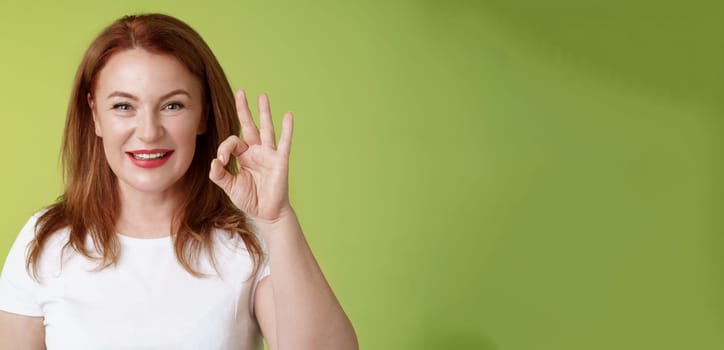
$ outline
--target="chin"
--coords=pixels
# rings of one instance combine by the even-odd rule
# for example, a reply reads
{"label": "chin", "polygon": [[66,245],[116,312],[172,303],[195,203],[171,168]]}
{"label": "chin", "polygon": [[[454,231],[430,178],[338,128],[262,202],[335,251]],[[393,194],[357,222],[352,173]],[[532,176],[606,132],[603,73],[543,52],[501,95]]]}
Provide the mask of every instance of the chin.
{"label": "chin", "polygon": [[158,194],[166,192],[173,191],[180,179],[172,179],[166,178],[162,179],[145,177],[143,178],[120,179],[121,185],[126,187],[127,189],[148,194]]}

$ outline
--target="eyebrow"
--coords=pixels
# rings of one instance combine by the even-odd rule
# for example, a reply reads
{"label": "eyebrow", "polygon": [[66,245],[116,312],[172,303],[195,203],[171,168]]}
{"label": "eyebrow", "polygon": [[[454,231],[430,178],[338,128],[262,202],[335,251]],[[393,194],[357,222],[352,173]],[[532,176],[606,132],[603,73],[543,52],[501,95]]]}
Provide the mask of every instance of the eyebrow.
{"label": "eyebrow", "polygon": [[[118,91],[114,91],[107,96],[107,99],[110,99],[112,97],[121,97],[128,98],[137,101],[140,99],[138,97],[126,92]],[[178,94],[184,94],[188,96],[189,97],[191,97],[190,93],[183,89],[176,89],[160,97],[161,101],[162,100]]]}

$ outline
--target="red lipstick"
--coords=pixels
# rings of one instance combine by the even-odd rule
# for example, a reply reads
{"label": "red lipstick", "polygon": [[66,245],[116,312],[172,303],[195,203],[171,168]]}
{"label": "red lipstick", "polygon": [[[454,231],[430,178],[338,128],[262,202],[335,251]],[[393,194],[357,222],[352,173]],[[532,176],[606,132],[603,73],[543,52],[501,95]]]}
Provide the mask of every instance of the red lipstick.
{"label": "red lipstick", "polygon": [[139,167],[147,169],[159,167],[166,163],[173,153],[174,151],[170,149],[143,149],[141,150],[133,150],[126,153],[132,162]]}

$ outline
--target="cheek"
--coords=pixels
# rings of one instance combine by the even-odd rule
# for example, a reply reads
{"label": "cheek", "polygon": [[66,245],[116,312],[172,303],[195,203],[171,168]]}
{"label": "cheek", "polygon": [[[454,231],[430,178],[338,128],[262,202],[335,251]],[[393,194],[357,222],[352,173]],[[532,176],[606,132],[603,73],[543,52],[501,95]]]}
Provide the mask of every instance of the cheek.
{"label": "cheek", "polygon": [[177,148],[186,150],[192,153],[195,148],[196,142],[198,135],[198,129],[196,125],[176,125],[171,128],[166,129],[170,136],[172,137]]}
{"label": "cheek", "polygon": [[134,127],[131,123],[122,121],[112,120],[105,120],[101,123],[97,124],[97,128],[100,133],[100,137],[104,138],[104,144],[107,143],[109,144],[118,143],[128,139],[132,135]]}
{"label": "cheek", "polygon": [[111,120],[103,120],[102,122],[97,124],[97,133],[99,137],[101,137],[105,155],[109,162],[114,162],[114,159],[119,159],[124,156],[124,149],[132,135],[133,131],[133,127],[127,123]]}
{"label": "cheek", "polygon": [[178,139],[183,139],[187,140],[191,139],[195,139],[198,134],[199,128],[199,124],[194,122],[188,121],[190,122],[176,123],[170,123],[166,126],[166,130],[173,138]]}

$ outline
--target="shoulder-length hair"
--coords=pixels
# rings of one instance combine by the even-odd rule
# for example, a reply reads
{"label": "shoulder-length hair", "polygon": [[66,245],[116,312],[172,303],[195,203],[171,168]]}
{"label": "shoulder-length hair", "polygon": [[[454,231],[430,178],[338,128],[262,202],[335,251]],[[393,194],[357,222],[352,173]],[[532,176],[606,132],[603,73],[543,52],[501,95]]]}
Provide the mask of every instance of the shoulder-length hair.
{"label": "shoulder-length hair", "polygon": [[[67,112],[61,155],[65,184],[64,193],[39,216],[36,226],[36,235],[29,248],[25,267],[38,279],[38,263],[48,239],[57,231],[64,228],[69,229],[69,238],[63,249],[71,248],[87,258],[99,261],[99,270],[118,263],[120,246],[116,232],[120,203],[116,177],[105,159],[101,137],[95,136],[92,116],[87,97],[93,92],[98,73],[115,53],[136,48],[155,53],[173,56],[201,81],[206,124],[206,131],[197,137],[195,154],[188,170],[180,181],[184,181],[185,196],[173,216],[171,228],[177,260],[188,272],[198,277],[202,276],[197,265],[201,253],[206,251],[215,267],[212,231],[222,229],[243,240],[254,264],[254,275],[258,272],[263,256],[260,242],[252,232],[243,213],[237,209],[224,192],[209,180],[210,162],[215,156],[218,145],[230,135],[238,135],[240,131],[232,89],[219,63],[210,49],[198,33],[185,23],[173,17],[160,14],[147,14],[122,17],[103,30],[89,46],[77,70]],[[235,174],[238,168],[235,162],[229,162],[227,170]],[[85,242],[89,236],[92,240],[94,249],[89,249]]]}

